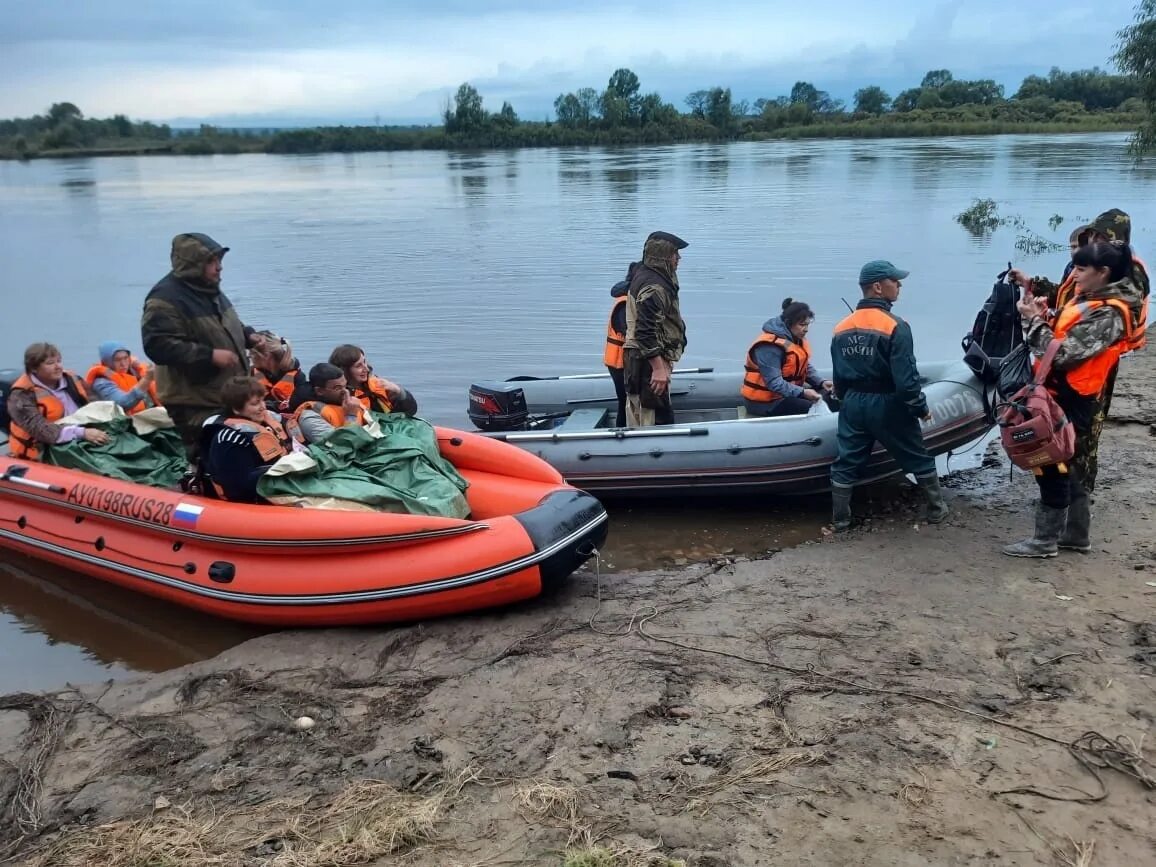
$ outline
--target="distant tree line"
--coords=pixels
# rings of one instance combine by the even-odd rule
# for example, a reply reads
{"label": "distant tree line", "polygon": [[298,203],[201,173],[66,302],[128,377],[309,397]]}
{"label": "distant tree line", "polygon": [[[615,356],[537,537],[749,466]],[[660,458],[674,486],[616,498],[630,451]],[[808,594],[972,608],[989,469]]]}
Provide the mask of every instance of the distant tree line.
{"label": "distant tree line", "polygon": [[[472,85],[464,82],[443,107],[441,126],[411,127],[343,126],[274,131],[222,130],[206,125],[197,130],[172,130],[166,125],[130,121],[124,114],[103,120],[88,118],[72,103],[56,103],[44,115],[0,122],[0,156],[16,158],[71,153],[159,152],[197,154],[261,151],[277,153],[657,143],[765,138],[942,135],[988,132],[1135,129],[1145,120],[1146,103],[1156,107],[1156,83],[1148,85],[1142,74],[1118,75],[1097,68],[1070,72],[1054,68],[1045,76],[1029,75],[1010,98],[993,79],[961,80],[945,69],[930,70],[917,86],[892,96],[875,84],[856,90],[851,108],[810,82],[797,81],[788,94],[751,101],[733,99],[731,89],[718,86],[687,94],[683,112],[654,92],[644,94],[638,76],[627,68],[616,69],[602,91],[589,87],[557,96],[552,120],[523,121],[508,101],[496,112],[487,111],[482,94]],[[1150,37],[1156,47],[1156,27]]]}
{"label": "distant tree line", "polygon": [[229,153],[264,150],[269,137],[267,131],[255,130],[221,132],[211,125],[202,125],[197,130],[174,130],[168,125],[145,121],[134,122],[121,113],[105,119],[86,118],[81,110],[71,102],[54,103],[45,114],[27,118],[0,120],[0,157],[14,158],[73,153],[97,153],[159,152],[192,154]]}

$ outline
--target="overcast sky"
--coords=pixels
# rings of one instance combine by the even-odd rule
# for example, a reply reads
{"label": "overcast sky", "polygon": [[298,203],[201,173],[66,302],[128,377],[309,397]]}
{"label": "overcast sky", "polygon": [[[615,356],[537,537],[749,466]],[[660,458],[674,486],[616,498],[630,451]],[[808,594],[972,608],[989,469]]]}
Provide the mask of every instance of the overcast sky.
{"label": "overcast sky", "polygon": [[732,87],[736,99],[782,95],[799,78],[848,100],[857,87],[877,82],[891,93],[916,84],[927,69],[947,67],[959,78],[991,77],[1013,90],[1026,74],[1109,65],[1118,30],[1132,20],[1134,0],[943,0],[826,0],[814,3],[776,0],[666,0],[644,3],[602,0],[327,0],[0,0],[0,117],[30,116],[61,100],[75,103],[90,117],[124,113],[135,119],[259,120],[434,121],[446,97],[464,80],[476,85],[493,111],[507,99],[525,120],[546,117],[557,94],[589,85],[603,90],[613,69],[624,65],[639,74],[644,91],[657,91],[681,108],[687,92],[718,85]]}

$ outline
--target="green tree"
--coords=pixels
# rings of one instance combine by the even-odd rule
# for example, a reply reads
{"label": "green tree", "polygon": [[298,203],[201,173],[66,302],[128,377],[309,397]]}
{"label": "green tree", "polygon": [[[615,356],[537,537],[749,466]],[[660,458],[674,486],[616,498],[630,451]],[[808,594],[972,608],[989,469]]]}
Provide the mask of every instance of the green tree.
{"label": "green tree", "polygon": [[903,113],[913,111],[918,105],[919,99],[922,93],[922,88],[910,88],[899,93],[892,102],[892,109],[897,112]]}
{"label": "green tree", "polygon": [[927,71],[921,82],[920,88],[938,88],[942,87],[953,80],[953,74],[948,70],[942,69]]}
{"label": "green tree", "polygon": [[577,128],[584,125],[583,120],[583,107],[575,93],[559,94],[554,103],[555,115],[560,125],[569,128]]}
{"label": "green tree", "polygon": [[705,119],[710,94],[710,90],[698,90],[688,94],[685,99],[685,103],[688,107],[692,116]]}
{"label": "green tree", "polygon": [[74,104],[69,102],[54,103],[49,109],[48,116],[54,126],[67,121],[79,121],[83,119],[83,114],[79,108]]}
{"label": "green tree", "polygon": [[113,132],[117,137],[124,138],[132,137],[134,131],[132,122],[123,114],[117,114],[110,121]]}
{"label": "green tree", "polygon": [[886,112],[891,102],[891,98],[880,86],[872,85],[859,89],[854,96],[856,113],[870,114],[878,116]]}
{"label": "green tree", "polygon": [[730,88],[714,87],[708,93],[705,111],[707,121],[722,133],[730,134],[737,125],[732,103],[732,93]]}
{"label": "green tree", "polygon": [[583,119],[583,126],[589,126],[599,118],[601,96],[594,88],[588,87],[579,89],[575,94],[580,103]]}
{"label": "green tree", "polygon": [[664,126],[670,126],[677,122],[679,115],[676,107],[663,101],[659,93],[651,93],[642,97],[640,101],[640,121],[643,126],[650,124],[656,124]]}
{"label": "green tree", "polygon": [[508,128],[516,126],[519,122],[519,118],[512,106],[508,101],[504,101],[498,113],[494,118],[494,124]]}
{"label": "green tree", "polygon": [[1136,8],[1134,23],[1118,32],[1119,43],[1113,59],[1120,70],[1135,77],[1138,81],[1142,98],[1146,108],[1146,116],[1141,126],[1133,136],[1132,146],[1135,153],[1142,154],[1156,152],[1156,0],[1142,0]]}
{"label": "green tree", "polygon": [[790,104],[803,104],[813,113],[830,113],[840,111],[842,107],[842,101],[832,100],[827,91],[818,90],[811,82],[798,81],[793,86],[788,100]]}
{"label": "green tree", "polygon": [[450,133],[461,132],[468,133],[478,131],[486,125],[487,115],[483,107],[483,99],[477,90],[471,84],[463,83],[458,89],[454,98],[454,106],[452,111],[447,107],[445,112],[446,124],[446,131]]}
{"label": "green tree", "polygon": [[611,129],[630,125],[633,119],[630,105],[627,99],[620,96],[611,88],[607,88],[599,98],[599,106],[603,122],[606,128]]}
{"label": "green tree", "polygon": [[608,83],[607,92],[612,94],[626,104],[630,118],[636,120],[640,118],[641,97],[640,92],[640,83],[637,75],[632,71],[626,68],[619,68],[611,76]]}

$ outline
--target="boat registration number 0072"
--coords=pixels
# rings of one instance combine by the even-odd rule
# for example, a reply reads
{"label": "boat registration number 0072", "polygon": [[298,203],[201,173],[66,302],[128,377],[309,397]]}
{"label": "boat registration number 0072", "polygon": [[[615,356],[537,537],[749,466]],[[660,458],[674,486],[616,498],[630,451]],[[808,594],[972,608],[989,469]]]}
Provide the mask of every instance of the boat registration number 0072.
{"label": "boat registration number 0072", "polygon": [[69,490],[66,500],[69,503],[100,510],[113,514],[168,526],[172,518],[175,504],[159,499],[104,489],[96,485],[77,483]]}

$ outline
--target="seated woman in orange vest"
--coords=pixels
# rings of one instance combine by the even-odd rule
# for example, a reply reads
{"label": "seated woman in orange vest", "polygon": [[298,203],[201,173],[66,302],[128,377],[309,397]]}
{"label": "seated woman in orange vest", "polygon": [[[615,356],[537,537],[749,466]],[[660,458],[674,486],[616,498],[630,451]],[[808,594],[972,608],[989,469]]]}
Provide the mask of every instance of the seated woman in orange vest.
{"label": "seated woman in orange vest", "polygon": [[368,363],[362,349],[354,345],[345,344],[336,347],[330,355],[329,363],[343,370],[350,391],[360,402],[364,409],[382,413],[400,412],[412,417],[417,411],[416,399],[405,389],[388,380],[373,375],[373,369]]}
{"label": "seated woman in orange vest", "polygon": [[154,368],[135,359],[126,345],[116,341],[107,341],[99,345],[100,363],[93,365],[85,376],[85,381],[97,400],[113,401],[129,415],[160,405],[156,392]]}
{"label": "seated woman in orange vest", "polygon": [[321,442],[339,427],[365,424],[367,419],[365,409],[360,401],[350,393],[344,372],[338,367],[328,363],[319,363],[310,369],[308,377],[308,390],[299,391],[294,398],[294,413],[289,425],[290,432],[294,439],[307,444]]}
{"label": "seated woman in orange vest", "polygon": [[1035,469],[1040,496],[1035,513],[1035,530],[1032,536],[1003,548],[1005,554],[1018,557],[1043,558],[1056,556],[1060,548],[1086,553],[1091,549],[1090,526],[1089,476],[1097,458],[1103,400],[1109,380],[1122,354],[1133,344],[1146,307],[1142,273],[1128,244],[1120,242],[1096,242],[1079,248],[1073,257],[1074,294],[1050,319],[1047,298],[1026,293],[1018,305],[1028,346],[1036,357],[1043,355],[1053,340],[1061,341],[1045,384],[1076,430],[1075,453],[1070,461]]}
{"label": "seated woman in orange vest", "polygon": [[205,470],[216,494],[232,502],[258,503],[257,483],[271,465],[294,449],[294,444],[286,433],[278,415],[266,408],[266,387],[254,377],[237,376],[225,381],[220,396],[226,413],[210,417],[204,424],[208,441],[203,450]]}
{"label": "seated woman in orange vest", "polygon": [[39,460],[42,446],[70,442],[80,439],[96,444],[106,444],[110,436],[103,431],[78,425],[61,425],[56,423],[88,403],[88,395],[83,383],[75,374],[64,369],[60,350],[52,343],[38,342],[27,347],[24,354],[24,374],[13,384],[7,404],[10,421],[9,451],[12,456],[29,460]]}
{"label": "seated woman in orange vest", "polygon": [[805,414],[813,404],[822,399],[821,391],[831,391],[833,383],[820,377],[811,363],[811,350],[806,336],[815,315],[807,304],[788,298],[783,301],[781,315],[770,319],[763,325],[763,331],[748,351],[745,363],[746,372],[741,392],[749,416],[779,416]]}
{"label": "seated woman in orange vest", "polygon": [[296,390],[308,384],[298,360],[294,355],[291,344],[284,338],[269,331],[262,331],[256,333],[265,339],[262,346],[250,349],[250,354],[253,364],[251,375],[266,388],[265,406],[274,413],[288,413],[291,399]]}

